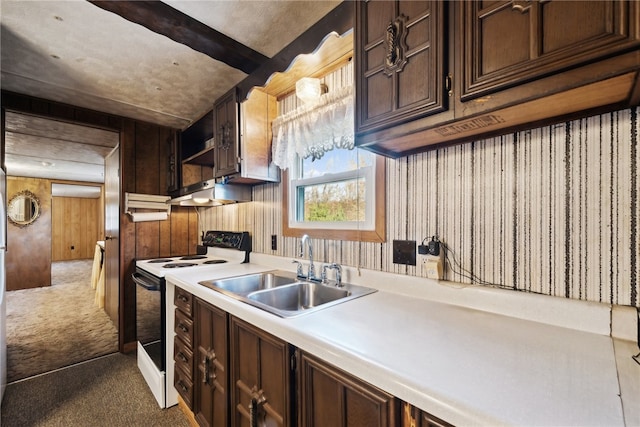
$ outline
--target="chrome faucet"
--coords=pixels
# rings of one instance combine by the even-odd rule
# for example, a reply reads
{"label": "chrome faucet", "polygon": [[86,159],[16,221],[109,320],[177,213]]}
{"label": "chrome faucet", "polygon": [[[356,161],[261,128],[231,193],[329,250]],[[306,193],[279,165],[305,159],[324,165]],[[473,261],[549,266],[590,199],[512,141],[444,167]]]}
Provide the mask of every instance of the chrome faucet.
{"label": "chrome faucet", "polygon": [[306,233],[301,239],[299,249],[299,256],[301,259],[304,255],[304,248],[306,243],[309,260],[309,265],[307,274],[306,279],[311,280],[315,280],[316,278],[315,271],[315,267],[313,261],[313,255],[312,240]]}
{"label": "chrome faucet", "polygon": [[338,263],[334,263],[323,266],[322,271],[322,284],[328,284],[327,274],[327,270],[332,269],[336,269],[335,282],[335,286],[340,288],[344,286],[342,283],[342,268]]}

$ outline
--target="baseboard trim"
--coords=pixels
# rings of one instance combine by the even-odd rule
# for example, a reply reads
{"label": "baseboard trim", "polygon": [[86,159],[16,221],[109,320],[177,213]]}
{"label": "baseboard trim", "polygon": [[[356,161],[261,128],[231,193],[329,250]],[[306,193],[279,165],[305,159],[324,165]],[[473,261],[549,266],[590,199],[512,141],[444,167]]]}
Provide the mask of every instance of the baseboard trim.
{"label": "baseboard trim", "polygon": [[181,411],[184,413],[188,420],[191,427],[199,427],[199,425],[195,419],[194,413],[193,413],[184,401],[180,395],[178,395],[178,405]]}

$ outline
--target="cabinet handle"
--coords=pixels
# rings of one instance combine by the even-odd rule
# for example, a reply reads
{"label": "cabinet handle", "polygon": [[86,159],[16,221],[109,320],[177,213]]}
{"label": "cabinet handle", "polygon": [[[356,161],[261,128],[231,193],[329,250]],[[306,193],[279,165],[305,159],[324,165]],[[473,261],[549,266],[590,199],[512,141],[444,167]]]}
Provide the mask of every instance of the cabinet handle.
{"label": "cabinet handle", "polygon": [[220,149],[229,150],[232,144],[232,137],[231,133],[232,129],[232,125],[230,121],[227,120],[225,123],[220,126],[220,133],[221,135],[219,147]]}
{"label": "cabinet handle", "polygon": [[453,96],[453,90],[452,75],[450,74],[445,77],[445,89],[447,90],[448,94],[449,97]]}
{"label": "cabinet handle", "polygon": [[181,352],[180,351],[177,355],[177,357],[181,360],[186,363],[188,360],[185,355]]}
{"label": "cabinet handle", "polygon": [[257,400],[254,398],[252,398],[249,406],[250,420],[250,426],[253,427],[257,427],[257,413],[256,415],[257,409]]}
{"label": "cabinet handle", "polygon": [[263,418],[261,425],[265,425],[264,424],[265,411],[264,406],[267,400],[262,389],[258,390],[256,385],[251,390],[251,401],[249,406],[250,422],[250,427],[258,427],[258,419],[259,417]]}
{"label": "cabinet handle", "polygon": [[181,323],[179,323],[178,326],[179,329],[184,332],[187,333],[189,332],[189,329]]}
{"label": "cabinet handle", "polygon": [[203,360],[204,370],[202,382],[205,384],[208,384],[209,370],[209,360],[208,356],[205,356]]}
{"label": "cabinet handle", "polygon": [[398,29],[394,22],[390,22],[386,29],[386,46],[387,50],[386,55],[386,62],[388,66],[394,66],[397,60],[397,35]]}
{"label": "cabinet handle", "polygon": [[185,394],[188,390],[188,388],[181,382],[183,381],[180,381],[179,380],[178,385]]}
{"label": "cabinet handle", "polygon": [[209,350],[204,357],[203,362],[203,366],[204,370],[202,383],[213,386],[213,382],[217,377],[216,373],[215,364],[211,364],[216,360],[216,355],[213,350]]}
{"label": "cabinet handle", "polygon": [[401,72],[404,66],[407,62],[405,55],[405,51],[407,50],[406,41],[407,34],[405,25],[407,18],[405,15],[401,14],[387,25],[385,36],[385,46],[386,50],[385,59],[385,67],[384,71],[387,76],[391,76],[395,72]]}
{"label": "cabinet handle", "polygon": [[188,298],[184,295],[183,294],[179,294],[178,297],[179,300],[186,303],[187,301],[188,303]]}

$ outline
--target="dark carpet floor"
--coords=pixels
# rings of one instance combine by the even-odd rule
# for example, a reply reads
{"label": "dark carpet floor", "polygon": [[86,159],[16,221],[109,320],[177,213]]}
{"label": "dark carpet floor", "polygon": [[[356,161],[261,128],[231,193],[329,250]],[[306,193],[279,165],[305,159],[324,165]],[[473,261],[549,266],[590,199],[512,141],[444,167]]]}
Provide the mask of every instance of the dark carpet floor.
{"label": "dark carpet floor", "polygon": [[187,419],[177,406],[166,409],[160,409],[137,368],[135,355],[113,354],[13,383],[7,386],[1,409],[0,420],[2,427],[70,427],[83,426],[102,427],[167,426],[176,427],[189,426]]}
{"label": "dark carpet floor", "polygon": [[107,354],[118,351],[118,335],[115,327],[104,310],[99,308],[94,302],[95,291],[91,287],[92,260],[79,260],[52,263],[52,282],[51,286],[7,292],[7,369],[8,383]]}

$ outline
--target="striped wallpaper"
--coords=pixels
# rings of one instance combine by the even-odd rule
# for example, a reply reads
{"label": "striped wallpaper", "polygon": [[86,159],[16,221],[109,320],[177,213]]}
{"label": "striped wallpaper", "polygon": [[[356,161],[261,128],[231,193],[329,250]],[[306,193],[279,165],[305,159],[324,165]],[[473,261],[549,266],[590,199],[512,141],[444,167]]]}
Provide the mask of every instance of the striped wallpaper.
{"label": "striped wallpaper", "polygon": [[[470,284],[470,274],[489,284],[511,289],[568,298],[640,307],[638,276],[640,248],[638,240],[638,161],[637,108],[616,112],[431,151],[398,159],[387,159],[387,243],[367,243],[314,239],[314,256],[320,261],[416,276],[425,276],[419,261],[417,266],[395,265],[392,261],[392,240],[421,240],[436,234],[447,245],[450,261],[455,258],[465,272],[445,266],[445,280]],[[252,232],[253,251],[294,258],[298,239],[281,237],[281,184],[266,184],[253,187],[253,202],[202,209],[201,229],[225,229]],[[271,235],[278,235],[278,250],[271,251]]]}

